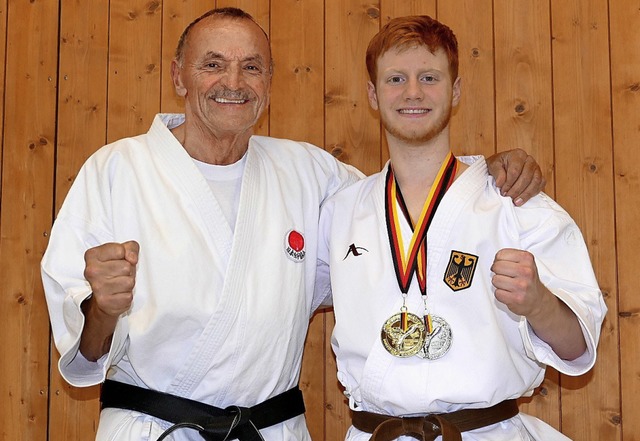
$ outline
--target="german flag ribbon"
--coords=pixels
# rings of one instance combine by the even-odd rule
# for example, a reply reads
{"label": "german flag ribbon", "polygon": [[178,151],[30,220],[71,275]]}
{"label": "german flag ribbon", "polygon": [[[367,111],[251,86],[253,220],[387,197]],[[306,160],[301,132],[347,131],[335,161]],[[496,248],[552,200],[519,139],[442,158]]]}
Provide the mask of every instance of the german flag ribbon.
{"label": "german flag ribbon", "polygon": [[[426,297],[426,237],[428,229],[432,221],[438,206],[448,189],[454,181],[457,169],[457,162],[454,156],[450,151],[442,164],[423,206],[418,222],[414,226],[405,203],[399,186],[396,181],[391,164],[388,169],[386,178],[385,197],[386,222],[393,263],[398,283],[402,293],[407,295],[414,271],[416,275],[422,295]],[[399,211],[401,211],[411,227],[413,232],[408,251],[405,252],[399,216]]]}

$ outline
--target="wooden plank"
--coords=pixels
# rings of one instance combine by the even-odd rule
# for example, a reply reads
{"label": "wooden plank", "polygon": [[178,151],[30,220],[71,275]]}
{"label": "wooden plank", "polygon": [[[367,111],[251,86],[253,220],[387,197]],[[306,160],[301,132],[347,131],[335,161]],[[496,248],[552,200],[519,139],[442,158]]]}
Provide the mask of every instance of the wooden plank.
{"label": "wooden plank", "polygon": [[325,93],[326,97],[325,108],[326,125],[325,132],[326,149],[342,160],[356,166],[367,175],[379,171],[381,166],[380,141],[380,127],[377,117],[372,118],[373,112],[369,107],[366,90],[367,74],[364,60],[367,46],[371,38],[379,29],[379,10],[364,0],[349,0],[335,4],[329,1],[325,6]]}
{"label": "wooden plank", "polygon": [[494,63],[492,0],[452,0],[450,1],[437,1],[437,19],[451,27],[457,37],[459,46],[459,74],[462,78],[462,96],[460,104],[454,111],[451,124],[451,141],[452,149],[455,154],[481,154],[488,156],[496,152],[495,141]]}
{"label": "wooden plank", "polygon": [[[7,23],[7,0],[0,0],[0,60],[4,66],[0,70],[0,102],[4,104],[5,98],[5,79],[6,57]],[[2,198],[2,165],[3,137],[0,135],[0,206],[1,208]],[[4,106],[0,106],[0,134],[4,133]]]}
{"label": "wooden plank", "polygon": [[124,137],[146,133],[155,115],[160,110],[161,23],[162,17],[161,1],[157,0],[111,0],[110,7],[108,102],[107,142],[111,142]]}
{"label": "wooden plank", "polygon": [[[271,33],[272,55],[275,61],[275,69],[272,81],[269,121],[271,136],[306,141],[322,147],[324,141],[324,102],[323,83],[324,61],[323,53],[324,45],[323,6],[322,2],[302,2],[294,0],[283,0],[272,3],[271,16]],[[305,401],[307,424],[313,440],[321,440],[325,438],[324,394],[326,365],[324,360],[325,354],[324,340],[325,326],[325,313],[316,313],[311,322],[305,346],[300,382]]]}
{"label": "wooden plank", "polygon": [[184,98],[178,96],[173,85],[171,77],[171,65],[179,39],[185,28],[194,20],[206,12],[214,7],[211,1],[205,0],[163,0],[162,5],[163,10],[162,29],[162,53],[161,76],[161,111],[164,113],[184,113]]}
{"label": "wooden plank", "polygon": [[[325,331],[330,335],[331,330],[327,330],[325,325],[327,312],[318,311],[314,315],[310,323],[309,329],[305,343],[302,366],[299,384],[304,396],[307,424],[312,440],[325,440],[325,426],[326,422],[325,409],[325,394],[327,370],[326,357],[332,355],[326,352],[325,341]],[[330,375],[335,373],[330,371]]]}
{"label": "wooden plank", "polygon": [[603,0],[553,0],[551,6],[555,130],[556,150],[556,199],[576,220],[586,240],[599,283],[607,298],[609,313],[604,325],[598,353],[599,358],[595,367],[589,374],[576,378],[562,376],[561,381],[562,429],[571,439],[588,440],[620,440],[620,423],[614,418],[620,411],[617,297],[614,225],[611,116],[607,2]]}
{"label": "wooden plank", "polygon": [[410,15],[428,15],[434,18],[436,17],[437,4],[437,0],[408,0],[400,2],[392,0],[381,0],[380,4],[381,18],[381,25],[383,25],[393,18]]}
{"label": "wooden plank", "polygon": [[7,11],[4,109],[11,109],[3,115],[2,204],[3,209],[0,214],[0,320],[3,324],[0,370],[5,380],[0,383],[0,395],[3,399],[0,421],[3,439],[14,441],[45,440],[47,435],[48,415],[47,411],[49,356],[49,336],[48,317],[40,280],[39,262],[42,257],[51,223],[53,184],[53,169],[55,142],[56,78],[58,22],[52,18],[58,16],[58,1],[44,0],[36,2],[11,2]]}
{"label": "wooden plank", "polygon": [[[88,156],[106,142],[108,32],[109,0],[97,0],[90,2],[78,0],[61,0],[60,25],[58,120],[58,139],[57,148],[55,206],[57,211],[62,203],[82,164]],[[54,441],[90,439],[95,436],[99,414],[99,387],[75,388],[66,383],[60,376],[57,365],[60,355],[52,344],[51,381],[49,440]]]}
{"label": "wooden plank", "polygon": [[636,399],[640,394],[640,300],[635,281],[636,268],[635,264],[637,251],[640,247],[640,237],[637,224],[640,217],[640,165],[634,160],[640,140],[640,37],[640,2],[636,0],[609,2],[610,11],[609,16],[612,80],[613,127],[616,213],[617,251],[619,294],[619,315],[622,409],[619,415],[612,413],[614,421],[622,422],[622,440],[640,439],[640,419],[634,416],[640,415],[640,402]]}
{"label": "wooden plank", "polygon": [[[531,0],[515,2],[503,0],[494,2],[495,75],[496,93],[496,140],[501,149],[516,147],[525,149],[537,159],[548,182],[545,191],[553,197],[554,175],[552,83],[550,12],[548,3]],[[539,417],[560,431],[560,405],[559,374],[553,368],[548,368],[544,382],[537,390],[534,397],[520,400],[520,411]]]}
{"label": "wooden plank", "polygon": [[504,0],[494,2],[495,70],[496,96],[496,143],[502,148],[520,147],[526,150],[535,157],[542,169],[548,183],[545,191],[553,197],[553,128],[551,44],[550,13],[548,3],[531,0],[515,2]]}
{"label": "wooden plank", "polygon": [[323,89],[324,79],[324,45],[323,6],[321,2],[302,2],[295,0],[283,0],[273,3],[271,21],[272,25],[271,40],[275,68],[272,84],[270,112],[270,132],[272,136],[307,141],[319,146],[324,144],[324,93]]}
{"label": "wooden plank", "polygon": [[325,314],[326,327],[325,350],[326,355],[325,359],[326,369],[325,411],[325,441],[332,441],[343,440],[351,424],[351,412],[349,408],[347,399],[344,394],[344,389],[337,379],[337,366],[335,356],[331,347],[331,333],[335,325],[335,317],[332,310]]}
{"label": "wooden plank", "polygon": [[[216,7],[237,7],[251,14],[269,36],[270,30],[270,0],[217,0]],[[259,120],[255,128],[254,133],[258,135],[269,135],[269,117],[270,112],[268,108]]]}

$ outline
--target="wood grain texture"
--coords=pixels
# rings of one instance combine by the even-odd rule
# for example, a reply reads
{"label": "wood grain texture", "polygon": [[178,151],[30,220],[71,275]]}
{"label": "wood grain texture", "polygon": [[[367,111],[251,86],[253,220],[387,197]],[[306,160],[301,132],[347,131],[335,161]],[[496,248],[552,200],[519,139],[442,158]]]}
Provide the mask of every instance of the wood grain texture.
{"label": "wood grain texture", "polygon": [[599,0],[551,1],[554,102],[554,118],[556,199],[574,218],[582,230],[600,286],[606,297],[609,313],[604,325],[598,350],[599,361],[589,374],[575,378],[563,376],[561,380],[562,431],[572,438],[582,440],[620,440],[620,426],[615,417],[620,414],[620,380],[619,376],[616,260],[615,251],[612,158],[612,148],[608,21],[607,4]]}
{"label": "wood grain texture", "polygon": [[160,108],[161,27],[162,23],[162,2],[158,0],[110,0],[110,9],[108,100],[108,112],[107,141],[111,142],[124,137],[146,133],[155,115]]}
{"label": "wood grain texture", "polygon": [[[0,70],[0,100],[3,104],[5,101],[5,80],[6,58],[7,19],[7,0],[0,0],[0,59],[4,65]],[[2,201],[2,156],[4,141],[3,136],[0,136],[0,208]],[[4,133],[4,106],[0,106],[0,134]]]}
{"label": "wood grain texture", "polygon": [[452,28],[458,40],[459,52],[459,75],[462,79],[462,94],[460,103],[454,111],[451,123],[451,143],[453,154],[481,154],[488,156],[496,152],[494,74],[493,23],[491,0],[474,1],[470,0],[453,0],[451,1],[439,1],[437,7],[437,19]]}
{"label": "wood grain texture", "polygon": [[[619,344],[621,377],[621,413],[612,412],[612,418],[622,426],[622,440],[640,439],[640,403],[637,398],[640,394],[640,298],[635,280],[636,268],[636,250],[640,249],[640,237],[638,223],[640,219],[640,168],[635,160],[640,140],[640,1],[609,2],[611,63],[611,77],[614,154],[615,215],[619,298]],[[608,375],[615,375],[613,371],[607,369]]]}
{"label": "wood grain texture", "polygon": [[[517,147],[524,149],[537,159],[548,183],[544,191],[553,196],[554,185],[553,166],[554,155],[551,46],[550,12],[548,4],[530,0],[517,2],[505,1],[494,1],[494,22],[493,27],[495,54],[495,99],[496,141],[499,150]],[[521,400],[520,407],[522,412],[536,415],[560,431],[560,406],[559,373],[550,367],[543,385],[537,389],[534,397]]]}
{"label": "wood grain texture", "polygon": [[40,281],[39,263],[43,253],[52,218],[56,102],[58,21],[47,18],[57,16],[58,4],[53,0],[35,2],[10,2],[6,17],[6,42],[4,110],[3,139],[2,162],[2,203],[0,215],[0,322],[2,326],[2,354],[0,368],[4,379],[0,384],[1,407],[0,424],[3,439],[14,441],[45,440],[48,427],[47,401],[49,394],[48,374],[49,370],[49,329],[47,312]]}
{"label": "wood grain texture", "polygon": [[[271,108],[260,122],[256,133],[310,141],[370,174],[378,171],[388,157],[377,115],[370,109],[366,95],[365,51],[370,38],[392,17],[409,14],[429,14],[451,26],[459,40],[463,96],[452,123],[454,153],[485,153],[521,146],[536,157],[548,179],[547,192],[555,196],[580,225],[609,308],[594,370],[578,378],[561,376],[551,369],[534,398],[521,400],[521,409],[554,425],[575,440],[631,441],[640,438],[639,406],[635,398],[640,392],[640,302],[635,285],[634,251],[640,247],[637,223],[640,216],[640,164],[633,158],[640,141],[640,6],[639,0],[554,0],[550,2],[493,0],[323,0],[38,0],[27,2],[0,0],[0,116],[0,320],[3,324],[0,394],[0,441],[92,440],[98,419],[98,388],[78,389],[65,384],[57,372],[58,353],[49,342],[48,319],[39,276],[39,265],[53,218],[84,159],[107,141],[146,132],[155,113],[182,111],[182,100],[176,96],[168,73],[178,37],[189,22],[213,6],[239,6],[251,13],[271,37],[275,62]],[[341,440],[350,424],[349,408],[337,380],[330,340],[334,314],[325,312],[315,315],[306,344],[301,381],[307,403],[309,426],[315,440]]]}
{"label": "wood grain texture", "polygon": [[[105,0],[86,2],[78,0],[62,0],[60,18],[59,74],[57,132],[58,136],[56,160],[55,207],[57,213],[84,160],[106,142],[107,108],[108,49],[109,33],[109,2]],[[52,368],[50,373],[51,391],[49,407],[50,418],[49,435],[51,441],[76,440],[90,440],[95,438],[99,412],[99,387],[83,388],[73,388],[62,379],[57,368],[59,354],[52,342],[51,352]]]}
{"label": "wood grain texture", "polygon": [[327,1],[325,9],[325,60],[326,64],[325,77],[325,112],[326,122],[325,135],[326,149],[340,159],[357,167],[367,175],[379,171],[381,166],[380,143],[380,125],[374,112],[370,109],[366,91],[367,74],[364,60],[367,46],[371,38],[379,29],[379,9],[365,1],[354,0],[336,3]]}

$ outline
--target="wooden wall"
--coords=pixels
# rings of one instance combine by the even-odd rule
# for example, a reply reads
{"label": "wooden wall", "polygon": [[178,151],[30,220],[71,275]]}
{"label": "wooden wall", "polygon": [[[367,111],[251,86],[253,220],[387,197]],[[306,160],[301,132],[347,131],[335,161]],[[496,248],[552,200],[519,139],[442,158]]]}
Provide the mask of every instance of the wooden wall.
{"label": "wooden wall", "polygon": [[[155,113],[181,111],[169,79],[169,67],[177,38],[188,22],[213,6],[237,5],[252,13],[271,35],[276,63],[270,111],[261,122],[258,133],[311,141],[371,174],[387,160],[378,121],[368,107],[365,91],[364,51],[370,38],[390,17],[416,13],[432,15],[453,27],[461,44],[462,103],[453,120],[454,153],[484,153],[520,146],[535,155],[548,179],[547,190],[571,213],[582,229],[609,309],[594,370],[575,379],[550,372],[538,394],[520,407],[543,418],[576,440],[640,440],[640,295],[634,281],[640,238],[640,165],[634,155],[640,145],[640,0],[627,0],[270,0],[0,0],[0,140],[0,324],[0,403],[0,432],[4,441],[93,440],[97,419],[97,388],[77,389],[64,384],[57,373],[57,352],[50,343],[48,320],[38,269],[54,216],[84,158],[106,142],[146,131]],[[337,384],[329,340],[333,317],[329,312],[314,316],[309,334],[302,383],[308,407],[308,420],[315,440],[340,440],[349,424],[348,408]]]}

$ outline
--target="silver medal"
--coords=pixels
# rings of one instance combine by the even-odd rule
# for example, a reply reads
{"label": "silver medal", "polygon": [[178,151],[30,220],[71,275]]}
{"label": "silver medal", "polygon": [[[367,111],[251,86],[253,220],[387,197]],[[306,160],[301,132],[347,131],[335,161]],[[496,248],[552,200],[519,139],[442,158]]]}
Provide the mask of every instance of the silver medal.
{"label": "silver medal", "polygon": [[432,315],[431,318],[433,326],[433,330],[430,334],[426,334],[425,341],[421,349],[416,355],[421,358],[432,360],[438,359],[447,353],[452,343],[452,332],[448,323],[442,318],[438,316]]}

